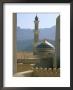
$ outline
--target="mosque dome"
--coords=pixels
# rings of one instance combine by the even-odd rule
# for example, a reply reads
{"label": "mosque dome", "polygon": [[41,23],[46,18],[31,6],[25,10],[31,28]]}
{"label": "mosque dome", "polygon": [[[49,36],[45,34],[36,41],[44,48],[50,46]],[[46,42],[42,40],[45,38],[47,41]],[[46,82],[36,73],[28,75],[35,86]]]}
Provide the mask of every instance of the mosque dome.
{"label": "mosque dome", "polygon": [[36,48],[41,49],[46,49],[44,48],[54,49],[55,47],[50,43],[46,40],[44,40],[36,46],[38,47]]}
{"label": "mosque dome", "polygon": [[50,58],[52,56],[55,51],[55,47],[50,43],[46,40],[42,40],[41,42],[37,44],[36,49],[37,55],[38,55],[45,58],[49,56]]}

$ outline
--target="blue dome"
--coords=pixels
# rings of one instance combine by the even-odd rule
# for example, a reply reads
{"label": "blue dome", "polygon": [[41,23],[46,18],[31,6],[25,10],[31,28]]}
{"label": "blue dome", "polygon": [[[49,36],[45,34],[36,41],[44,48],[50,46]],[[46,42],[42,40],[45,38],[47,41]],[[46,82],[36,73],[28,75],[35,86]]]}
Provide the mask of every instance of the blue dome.
{"label": "blue dome", "polygon": [[39,44],[38,44],[36,48],[54,48],[54,46],[52,44],[45,40],[46,41],[43,41]]}
{"label": "blue dome", "polygon": [[41,44],[36,47],[38,48],[53,48],[51,46],[44,43],[41,43]]}

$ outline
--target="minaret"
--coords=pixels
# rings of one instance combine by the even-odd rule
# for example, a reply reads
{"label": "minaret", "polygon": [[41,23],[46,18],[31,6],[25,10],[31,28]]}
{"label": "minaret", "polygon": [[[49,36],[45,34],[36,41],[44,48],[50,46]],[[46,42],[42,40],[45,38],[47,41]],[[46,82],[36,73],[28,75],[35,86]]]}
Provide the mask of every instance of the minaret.
{"label": "minaret", "polygon": [[34,22],[35,27],[34,30],[34,46],[33,50],[34,48],[33,53],[36,54],[36,46],[39,40],[39,23],[37,15],[36,16]]}

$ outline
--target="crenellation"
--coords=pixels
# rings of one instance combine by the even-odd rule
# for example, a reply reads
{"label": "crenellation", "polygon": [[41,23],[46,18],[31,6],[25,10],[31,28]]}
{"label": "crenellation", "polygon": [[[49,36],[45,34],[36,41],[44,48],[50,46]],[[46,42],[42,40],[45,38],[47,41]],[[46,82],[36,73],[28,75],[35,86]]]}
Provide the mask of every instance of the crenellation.
{"label": "crenellation", "polygon": [[59,67],[58,69],[56,68],[51,69],[53,68],[34,68],[33,71],[34,75],[40,76],[44,76],[55,77],[59,77],[60,76],[59,71]]}

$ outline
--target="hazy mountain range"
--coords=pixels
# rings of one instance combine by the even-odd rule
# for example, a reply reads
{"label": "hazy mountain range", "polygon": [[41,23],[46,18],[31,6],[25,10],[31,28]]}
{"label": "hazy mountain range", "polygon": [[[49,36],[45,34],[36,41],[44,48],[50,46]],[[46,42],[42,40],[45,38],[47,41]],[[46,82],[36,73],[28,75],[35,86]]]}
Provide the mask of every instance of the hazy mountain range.
{"label": "hazy mountain range", "polygon": [[[32,51],[33,49],[33,40],[27,40],[23,41],[17,41],[16,44],[16,50],[19,51]],[[55,41],[49,40],[49,42],[55,46]]]}
{"label": "hazy mountain range", "polygon": [[[22,29],[18,27],[17,26],[16,35],[17,40],[23,40],[21,41],[25,40],[29,40],[30,38],[30,40],[34,39],[34,30],[30,29]],[[40,40],[44,39],[55,40],[56,26],[54,26],[50,28],[40,28],[39,31],[39,38]]]}
{"label": "hazy mountain range", "polygon": [[[19,27],[17,27],[16,34],[16,45],[17,51],[32,51],[33,47],[34,31],[33,33],[34,30],[30,29],[22,29]],[[53,43],[51,44],[55,45],[55,36],[56,30],[56,26],[54,26],[50,28],[40,28],[39,31],[39,37],[40,41],[44,39],[48,39],[50,43]]]}

